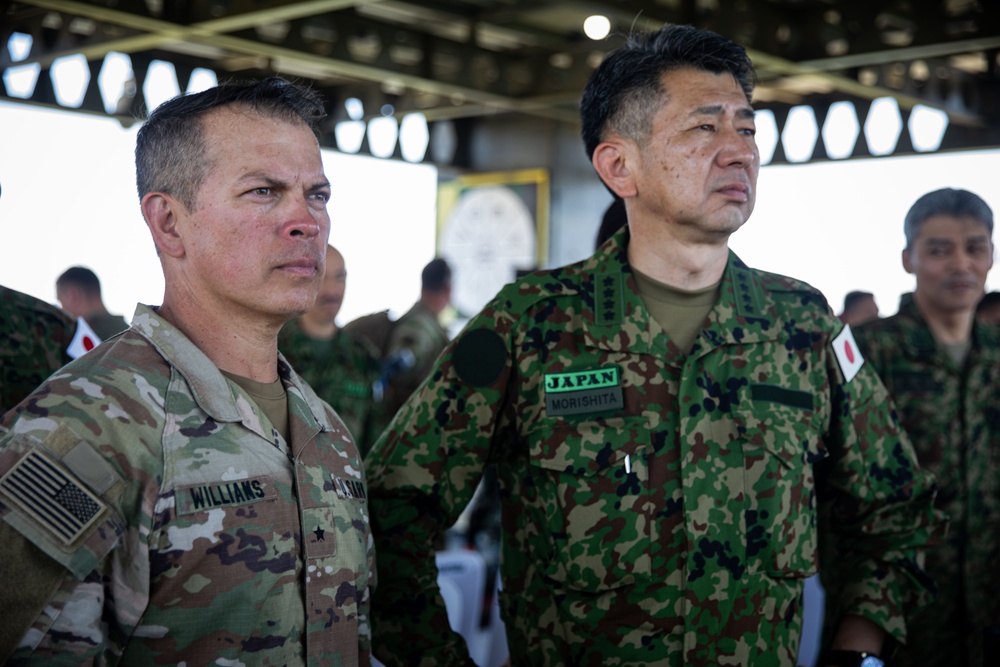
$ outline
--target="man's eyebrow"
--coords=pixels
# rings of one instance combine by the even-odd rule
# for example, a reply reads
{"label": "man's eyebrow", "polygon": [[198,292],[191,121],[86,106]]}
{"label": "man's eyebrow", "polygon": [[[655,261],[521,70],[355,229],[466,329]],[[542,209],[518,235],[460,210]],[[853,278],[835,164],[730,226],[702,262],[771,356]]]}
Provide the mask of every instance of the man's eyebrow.
{"label": "man's eyebrow", "polygon": [[[260,182],[265,186],[277,189],[286,189],[290,186],[286,181],[279,179],[262,172],[251,172],[240,176],[239,181],[255,181]],[[310,192],[324,189],[332,187],[329,180],[325,179],[324,180],[315,182],[306,189]]]}
{"label": "man's eyebrow", "polygon": [[[705,115],[714,116],[721,115],[725,109],[724,105],[720,104],[713,104],[709,105],[704,105],[696,108],[691,112],[690,116],[700,116]],[[737,118],[753,120],[755,114],[754,110],[748,106],[738,108],[736,112]]]}
{"label": "man's eyebrow", "polygon": [[269,187],[281,189],[288,186],[286,183],[267,174],[262,172],[250,172],[240,176],[239,181],[258,181]]}
{"label": "man's eyebrow", "polygon": [[699,115],[720,115],[723,111],[723,105],[719,104],[714,104],[710,105],[704,105],[693,109],[690,115],[694,116]]}

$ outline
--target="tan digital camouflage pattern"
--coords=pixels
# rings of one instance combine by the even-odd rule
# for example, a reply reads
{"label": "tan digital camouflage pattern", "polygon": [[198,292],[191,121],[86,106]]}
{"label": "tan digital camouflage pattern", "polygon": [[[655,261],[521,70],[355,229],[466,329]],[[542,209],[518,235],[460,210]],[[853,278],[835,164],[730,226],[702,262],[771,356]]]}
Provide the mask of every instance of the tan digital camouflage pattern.
{"label": "tan digital camouflage pattern", "polygon": [[1000,628],[1000,423],[1000,329],[976,324],[973,330],[973,344],[964,367],[959,367],[937,343],[912,299],[896,315],[858,328],[856,338],[873,368],[880,374],[899,412],[901,422],[910,437],[922,466],[935,474],[938,484],[937,506],[950,516],[949,533],[944,545],[927,553],[926,569],[939,586],[939,598],[914,618],[911,644],[891,664],[927,667],[992,667],[983,658],[984,629],[991,625]]}
{"label": "tan digital camouflage pattern", "polygon": [[390,379],[387,394],[388,413],[391,418],[434,367],[434,363],[449,341],[447,333],[441,326],[435,313],[419,301],[395,322],[389,336],[383,358],[388,358],[404,349],[410,350],[414,357],[414,366]]}
{"label": "tan digital camouflage pattern", "polygon": [[[280,358],[278,370],[288,395],[291,443],[286,443],[240,387],[226,380],[206,356],[176,329],[147,307],[138,306],[130,330],[65,367],[32,396],[17,419],[8,414],[9,433],[0,440],[0,476],[28,457],[44,456],[95,498],[92,524],[66,544],[45,520],[30,516],[0,481],[0,540],[29,540],[66,568],[66,577],[25,634],[10,664],[73,665],[93,661],[98,664],[353,665],[369,663],[368,590],[373,557],[361,460],[341,421]],[[0,587],[0,609],[7,609],[16,595],[15,581]]]}
{"label": "tan digital camouflage pattern", "polygon": [[355,438],[363,456],[387,425],[386,408],[381,396],[376,400],[373,389],[380,376],[380,363],[376,353],[363,342],[355,339],[341,329],[331,341],[318,341],[309,337],[302,331],[297,319],[287,322],[279,334],[279,349],[295,370],[321,398],[331,405]]}
{"label": "tan digital camouflage pattern", "polygon": [[[373,653],[389,665],[451,665],[468,659],[463,642],[450,632],[435,581],[433,546],[470,500],[487,462],[497,462],[503,515],[501,608],[513,665],[623,666],[628,665],[794,665],[801,631],[803,580],[817,571],[819,533],[836,540],[837,564],[848,585],[829,592],[841,610],[868,617],[901,641],[906,637],[905,616],[929,598],[917,552],[942,526],[933,509],[933,483],[917,466],[909,443],[895,422],[884,388],[867,367],[846,383],[830,344],[840,326],[817,291],[798,281],[749,269],[731,255],[720,296],[689,355],[676,348],[644,308],[626,259],[627,229],[582,263],[529,276],[505,287],[444,352],[435,369],[366,458],[380,582],[373,596]],[[545,388],[558,374],[618,368],[623,408],[553,416]],[[824,495],[831,521],[820,526],[815,468],[826,465]]]}
{"label": "tan digital camouflage pattern", "polygon": [[71,360],[67,352],[76,328],[74,320],[67,314],[57,308],[26,294],[0,286],[0,415],[12,408],[35,389],[53,372]]}

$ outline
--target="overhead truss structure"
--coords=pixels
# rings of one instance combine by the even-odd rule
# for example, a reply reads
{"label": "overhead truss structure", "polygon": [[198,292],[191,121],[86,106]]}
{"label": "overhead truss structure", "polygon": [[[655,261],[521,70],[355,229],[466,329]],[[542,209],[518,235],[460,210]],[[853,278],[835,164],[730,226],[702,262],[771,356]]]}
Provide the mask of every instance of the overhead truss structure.
{"label": "overhead truss structure", "polygon": [[[308,82],[325,95],[331,110],[330,146],[335,146],[332,124],[344,118],[344,100],[361,99],[366,120],[384,113],[399,117],[420,111],[430,124],[459,121],[465,126],[498,114],[523,114],[561,123],[577,124],[579,96],[594,66],[632,29],[653,29],[665,23],[687,23],[714,30],[746,46],[761,80],[755,95],[755,108],[772,111],[779,135],[792,110],[807,104],[822,128],[832,103],[852,102],[861,126],[874,100],[894,99],[902,129],[894,154],[927,149],[916,146],[905,129],[915,109],[941,112],[948,126],[936,151],[1000,146],[1000,3],[989,0],[331,0],[21,0],[0,3],[0,75],[33,66],[39,74],[30,94],[13,94],[7,85],[0,90],[0,99],[60,108],[50,69],[64,58],[82,56],[87,64],[86,90],[76,111],[116,117],[124,124],[133,123],[145,110],[144,83],[152,62],[172,62],[180,91],[186,90],[193,71],[212,70],[219,79],[281,75]],[[97,85],[108,54],[128,55],[132,71],[118,102],[108,106]],[[596,13],[610,18],[612,36],[596,42],[583,34],[583,19]],[[876,155],[861,131],[848,157]],[[30,36],[28,53],[16,53],[11,38]],[[806,160],[830,158],[821,140]],[[779,143],[772,159],[777,163],[789,159]]]}

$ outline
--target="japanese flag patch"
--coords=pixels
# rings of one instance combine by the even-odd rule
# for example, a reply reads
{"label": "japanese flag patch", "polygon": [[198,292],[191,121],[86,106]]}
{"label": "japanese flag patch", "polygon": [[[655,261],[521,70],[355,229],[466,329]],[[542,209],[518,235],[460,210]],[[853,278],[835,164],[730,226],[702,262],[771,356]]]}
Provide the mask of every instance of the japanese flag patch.
{"label": "japanese flag patch", "polygon": [[834,351],[842,372],[845,377],[845,382],[850,382],[856,375],[864,364],[864,360],[855,340],[849,325],[845,325],[841,332],[833,339],[832,343]]}
{"label": "japanese flag patch", "polygon": [[77,328],[73,339],[67,349],[68,355],[73,359],[79,358],[102,342],[100,336],[99,338],[83,317],[77,318]]}

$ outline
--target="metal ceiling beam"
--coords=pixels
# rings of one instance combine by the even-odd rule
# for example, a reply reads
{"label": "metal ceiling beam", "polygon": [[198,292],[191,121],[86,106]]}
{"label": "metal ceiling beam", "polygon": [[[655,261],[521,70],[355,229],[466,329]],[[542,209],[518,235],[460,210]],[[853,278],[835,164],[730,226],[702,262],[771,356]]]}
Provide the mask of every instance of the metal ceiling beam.
{"label": "metal ceiling beam", "polygon": [[[151,34],[108,41],[29,58],[17,64],[21,65],[37,63],[47,67],[58,57],[81,54],[90,61],[99,58],[112,51],[131,53],[169,47],[172,42],[183,41],[216,47],[237,53],[301,63],[313,70],[326,73],[329,77],[343,77],[378,83],[388,79],[415,90],[447,97],[459,96],[476,103],[501,110],[523,112],[566,122],[577,122],[577,113],[533,102],[529,99],[519,99],[472,87],[448,83],[391,69],[348,60],[346,49],[342,49],[341,58],[314,54],[259,40],[220,34],[213,20],[186,26],[150,17],[141,17],[118,10],[97,7],[73,0],[24,0],[29,4],[49,10],[84,16],[131,29],[147,31]],[[262,17],[274,9],[267,9],[249,16],[229,17],[224,24],[229,27],[239,24],[257,26],[271,21]],[[299,9],[302,16],[314,15],[304,11],[306,6],[359,3],[340,0],[317,1],[284,6],[284,16],[293,15],[293,9]],[[452,43],[453,47],[468,51],[472,49],[491,58],[505,59],[503,55],[481,50],[467,45]],[[383,25],[384,32],[399,31],[397,26]]]}
{"label": "metal ceiling beam", "polygon": [[[883,86],[863,84],[851,77],[843,75],[837,71],[860,65],[833,66],[826,60],[802,62],[797,62],[747,46],[747,52],[761,76],[760,84],[766,86],[770,81],[771,73],[780,77],[815,76],[833,90],[866,100],[872,100],[883,97],[891,97],[896,99],[901,108],[908,110],[919,104],[947,112],[952,123],[973,128],[984,127],[987,123],[980,115],[948,107],[938,100],[928,100]],[[687,21],[692,19],[681,10],[675,10],[659,5],[632,0],[611,5],[597,0],[588,0],[587,5],[620,22],[634,20],[638,17],[661,24]],[[932,49],[948,50],[949,44],[893,50],[907,55],[883,61],[891,51],[852,56],[865,65],[906,60],[909,53],[930,54]],[[969,47],[994,43],[994,38],[979,40],[964,40],[963,47]],[[957,45],[949,54],[965,52]],[[771,13],[778,9],[772,4],[768,3]],[[930,56],[918,55],[909,60]],[[871,61],[861,60],[867,56]]]}
{"label": "metal ceiling beam", "polygon": [[860,53],[799,62],[799,66],[819,71],[831,71],[862,67],[943,57],[961,54],[1000,49],[1000,36],[996,37],[986,37],[909,47],[902,47],[874,52]]}
{"label": "metal ceiling beam", "polygon": [[[317,55],[305,52],[291,39],[279,44],[257,39],[251,28],[278,22],[300,22],[318,14],[344,21],[343,15],[329,13],[347,7],[378,6],[378,0],[304,0],[185,25],[75,0],[21,0],[21,4],[79,16],[147,33],[61,48],[19,63],[49,65],[58,57],[77,53],[93,61],[112,51],[139,53],[159,49],[182,51],[180,43],[194,44],[239,55],[257,56],[301,67],[319,77],[355,79],[377,86],[387,80],[423,93],[467,100],[470,105],[444,105],[424,112],[453,118],[462,107],[528,113],[569,122],[577,122],[577,110],[544,103],[541,91],[558,91],[566,107],[574,107],[591,68],[581,51],[590,46],[553,33],[545,40],[544,49],[554,49],[563,44],[566,52],[575,54],[569,67],[560,71],[548,65],[548,53],[536,54],[537,62],[530,68],[532,80],[523,92],[504,92],[506,73],[525,60],[515,54],[498,53],[467,44],[442,39],[396,24],[355,17],[350,24],[365,25],[383,37],[383,51],[394,35],[409,34],[408,41],[421,47],[424,69],[398,66],[385,57],[369,63],[357,60],[339,43],[332,54]],[[1000,37],[985,37],[938,44],[930,44],[797,62],[750,47],[748,53],[758,68],[762,89],[788,78],[814,78],[825,87],[860,100],[894,97],[903,110],[921,104],[946,111],[952,123],[974,129],[989,125],[980,115],[947,102],[880,85],[867,85],[841,70],[1000,48]],[[638,15],[641,27],[695,19],[691,3],[681,3],[678,9],[632,0],[612,4],[599,0],[585,0],[572,6],[606,14],[620,23],[634,23]],[[472,4],[464,15],[455,6],[441,2],[422,2],[418,4],[459,20],[510,31],[530,30],[516,19],[537,8],[537,4],[514,5],[500,10],[483,10]],[[431,74],[429,61],[442,50],[461,55],[457,59],[464,70],[448,82]],[[490,82],[475,81],[469,72],[471,61],[480,58],[490,59],[502,74]],[[786,12],[772,3],[749,0],[747,11],[772,17]],[[965,79],[977,87],[983,84],[970,76]],[[704,15],[718,21],[720,11]],[[243,35],[225,34],[243,30]],[[536,38],[541,31],[531,28]]]}

